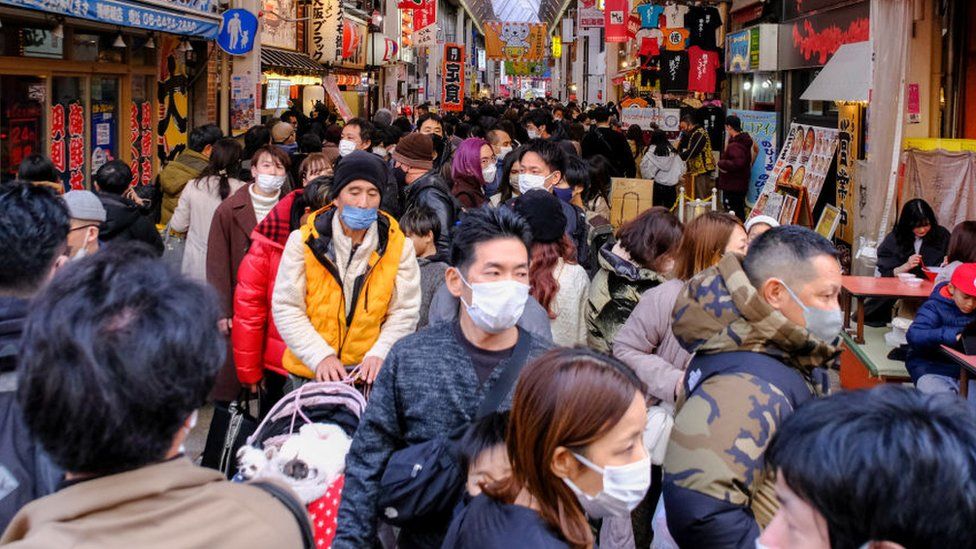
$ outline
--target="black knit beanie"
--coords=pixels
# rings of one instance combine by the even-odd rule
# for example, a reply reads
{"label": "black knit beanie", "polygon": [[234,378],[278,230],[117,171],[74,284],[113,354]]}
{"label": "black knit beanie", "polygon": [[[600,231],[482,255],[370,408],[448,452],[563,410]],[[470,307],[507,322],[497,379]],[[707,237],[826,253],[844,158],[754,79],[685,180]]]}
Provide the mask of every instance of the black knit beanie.
{"label": "black knit beanie", "polygon": [[330,201],[335,199],[344,187],[354,180],[365,180],[373,184],[379,190],[381,197],[389,177],[389,170],[385,162],[377,155],[367,151],[357,150],[344,157],[340,158],[335,168],[333,181],[329,196]]}
{"label": "black knit beanie", "polygon": [[560,199],[544,189],[535,189],[520,196],[515,203],[515,211],[524,218],[530,227],[534,242],[545,243],[555,242],[561,239],[566,230],[567,220],[562,208]]}

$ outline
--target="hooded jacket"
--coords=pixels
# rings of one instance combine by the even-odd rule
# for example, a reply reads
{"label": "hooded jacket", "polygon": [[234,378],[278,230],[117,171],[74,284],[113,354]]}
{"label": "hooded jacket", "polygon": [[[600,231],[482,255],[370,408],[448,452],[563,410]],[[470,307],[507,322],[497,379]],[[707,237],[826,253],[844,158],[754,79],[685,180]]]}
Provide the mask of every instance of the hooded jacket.
{"label": "hooded jacket", "polygon": [[160,256],[164,250],[162,240],[152,221],[145,215],[135,203],[121,196],[98,191],[97,195],[106,211],[106,220],[99,230],[99,241],[106,243],[112,242],[137,241],[144,242],[154,249]]}
{"label": "hooded jacket", "polygon": [[257,225],[251,235],[251,245],[238,270],[236,287],[234,292],[233,321],[231,336],[234,360],[238,378],[241,383],[254,384],[263,379],[263,370],[267,369],[286,376],[288,372],[281,366],[286,347],[271,316],[271,307],[274,285],[285,244],[290,234],[292,209],[300,199],[303,191],[297,190],[283,197],[263,221]]}
{"label": "hooded jacket", "polygon": [[644,178],[654,180],[655,183],[666,186],[675,186],[686,171],[686,164],[676,152],[672,152],[666,156],[662,156],[655,154],[655,148],[650,146],[643,157],[640,164],[641,174]]}
{"label": "hooded jacket", "polygon": [[179,198],[185,186],[190,180],[198,178],[209,162],[208,158],[201,153],[186,148],[173,160],[168,163],[160,172],[158,176],[159,184],[163,194],[162,203],[161,224],[166,225],[177,207]]}
{"label": "hooded jacket", "polygon": [[590,283],[589,296],[586,310],[587,342],[590,347],[600,352],[610,354],[613,342],[618,331],[628,319],[644,292],[664,282],[665,278],[653,271],[636,265],[620,245],[607,242],[600,250],[598,260],[600,269]]}
{"label": "hooded jacket", "polygon": [[946,359],[939,349],[941,345],[953,347],[958,345],[956,337],[970,323],[976,321],[976,312],[965,314],[960,310],[948,293],[947,284],[943,283],[935,288],[932,294],[919,309],[914,320],[907,333],[908,349],[906,365],[913,382],[917,382],[921,376],[929,374],[940,375],[959,379],[959,365],[950,360]]}
{"label": "hooded jacket", "polygon": [[436,215],[441,225],[439,237],[435,243],[438,254],[450,254],[450,248],[452,231],[461,211],[461,205],[453,195],[447,185],[436,171],[430,171],[406,187],[406,199],[404,207],[405,213],[420,205],[430,208]]}
{"label": "hooded jacket", "polygon": [[741,132],[730,138],[722,157],[718,162],[719,174],[717,188],[724,191],[743,193],[747,192],[751,176],[753,139],[747,133]]}
{"label": "hooded jacket", "polygon": [[761,526],[767,525],[778,507],[773,492],[773,480],[765,468],[764,453],[773,434],[798,405],[817,395],[813,369],[833,364],[840,350],[793,323],[765,302],[749,281],[736,254],[727,254],[719,263],[693,278],[678,296],[673,313],[673,332],[684,348],[695,355],[688,368],[664,465],[664,495],[669,530],[680,547],[753,547]]}

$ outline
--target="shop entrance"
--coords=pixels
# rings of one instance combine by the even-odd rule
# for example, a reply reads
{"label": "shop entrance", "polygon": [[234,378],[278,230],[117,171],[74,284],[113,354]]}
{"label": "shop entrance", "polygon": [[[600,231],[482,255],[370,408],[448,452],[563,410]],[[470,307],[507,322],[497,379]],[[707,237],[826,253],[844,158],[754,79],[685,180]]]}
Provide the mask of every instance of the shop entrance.
{"label": "shop entrance", "polygon": [[45,97],[47,86],[47,79],[43,77],[0,75],[0,181],[5,182],[16,178],[18,168],[21,161],[32,154],[38,153],[45,154],[44,137],[46,129],[45,114]]}

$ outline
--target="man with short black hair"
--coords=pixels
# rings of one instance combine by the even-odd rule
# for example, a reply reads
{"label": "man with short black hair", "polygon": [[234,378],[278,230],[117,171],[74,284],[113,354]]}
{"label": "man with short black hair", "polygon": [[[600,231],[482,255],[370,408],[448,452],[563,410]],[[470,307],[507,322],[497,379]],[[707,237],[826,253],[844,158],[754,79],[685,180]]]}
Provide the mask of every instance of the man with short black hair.
{"label": "man with short black hair", "polygon": [[[333,548],[360,548],[372,545],[381,512],[377,507],[382,475],[393,452],[458,430],[473,421],[483,398],[498,381],[509,364],[518,369],[546,351],[549,345],[515,325],[528,297],[529,247],[532,243],[527,224],[510,209],[473,209],[463,215],[452,245],[451,267],[446,271],[446,284],[452,295],[460,299],[458,321],[435,324],[400,340],[391,350],[371,394],[371,400],[347,456],[345,483]],[[440,547],[451,517],[445,515],[441,524],[430,524],[429,528],[401,529],[399,544],[404,547]],[[511,387],[498,409],[510,409]]]}
{"label": "man with short black hair", "polygon": [[106,220],[99,234],[100,241],[106,243],[131,241],[132,240],[143,242],[155,250],[159,256],[163,251],[163,243],[155,226],[138,205],[124,195],[130,184],[132,177],[132,172],[128,165],[120,160],[113,160],[103,165],[95,174],[93,187],[106,212]]}
{"label": "man with short black hair", "polygon": [[612,165],[618,177],[636,177],[636,164],[626,137],[621,133],[611,128],[609,124],[610,114],[607,108],[596,108],[592,113],[595,124],[584,136],[581,143],[582,157],[586,160],[598,155],[604,156]]}
{"label": "man with short black hair", "polygon": [[67,261],[66,246],[70,223],[66,207],[50,189],[36,186],[29,182],[15,181],[0,186],[0,530],[4,529],[20,508],[35,499],[53,492],[61,478],[61,473],[35,441],[24,421],[16,393],[18,381],[17,361],[22,352],[20,342],[24,323],[33,297]]}
{"label": "man with short black hair", "polygon": [[38,154],[32,154],[21,160],[17,170],[17,180],[26,181],[42,186],[47,187],[59,194],[64,193],[64,185],[59,177],[56,169],[53,163],[49,157]]}
{"label": "man with short black hair", "polygon": [[906,387],[883,385],[870,390],[845,391],[805,405],[785,421],[775,435],[766,455],[768,465],[776,474],[776,495],[781,504],[771,523],[764,530],[757,546],[773,549],[853,549],[954,548],[973,547],[976,512],[976,418],[964,400],[948,395],[925,395]]}
{"label": "man with short black hair", "polygon": [[702,199],[710,196],[714,183],[712,173],[716,167],[709,135],[696,116],[690,113],[683,115],[679,123],[681,134],[677,150],[682,160],[686,162],[687,168],[687,174],[691,179],[691,186],[694,193],[694,198]]}
{"label": "man with short black hair", "polygon": [[729,137],[726,148],[717,164],[719,175],[717,187],[722,192],[722,200],[726,211],[733,213],[741,219],[745,219],[745,201],[749,188],[755,145],[750,135],[742,130],[741,120],[738,116],[733,115],[726,117],[725,130]]}
{"label": "man with short black hair", "polygon": [[163,194],[162,205],[161,224],[166,225],[175,210],[184,187],[191,180],[197,178],[208,165],[210,152],[214,143],[223,136],[219,127],[214,124],[207,124],[194,128],[189,134],[186,147],[175,159],[168,162],[158,175],[158,180]]}
{"label": "man with short black hair", "polygon": [[554,125],[552,116],[545,109],[536,109],[529,112],[522,120],[528,134],[529,139],[549,139],[553,132]]}
{"label": "man with short black hair", "polygon": [[32,303],[32,311],[24,328],[21,353],[19,398],[28,427],[67,475],[58,492],[25,506],[10,523],[0,544],[15,547],[251,547],[302,547],[304,522],[275,497],[289,498],[288,488],[276,488],[275,495],[257,487],[230,483],[217,471],[195,466],[182,449],[224,359],[225,345],[217,327],[219,308],[213,291],[172,271],[141,244],[132,243],[108,249],[65,268]]}
{"label": "man with short black hair", "polygon": [[368,120],[364,118],[352,118],[343,126],[341,134],[341,139],[339,143],[339,153],[342,158],[357,150],[363,150],[369,152],[372,146],[372,136],[374,129],[373,124]]}
{"label": "man with short black hair", "polygon": [[838,302],[841,283],[841,269],[832,243],[811,230],[797,225],[771,229],[752,242],[745,260],[731,253],[689,281],[679,295],[674,308],[672,330],[681,346],[694,355],[676,399],[679,403],[664,465],[664,498],[669,531],[681,547],[750,547],[776,511],[772,479],[764,470],[764,451],[778,427],[797,407],[822,393],[823,380],[814,370],[832,365],[840,351],[836,345],[843,321]]}

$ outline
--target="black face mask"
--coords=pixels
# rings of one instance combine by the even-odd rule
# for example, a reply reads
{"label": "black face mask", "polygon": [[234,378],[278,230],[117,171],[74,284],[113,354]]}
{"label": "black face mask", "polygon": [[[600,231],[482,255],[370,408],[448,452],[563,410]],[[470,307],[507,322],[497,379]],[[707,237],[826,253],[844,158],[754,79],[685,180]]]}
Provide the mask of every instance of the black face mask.
{"label": "black face mask", "polygon": [[396,181],[399,188],[404,188],[407,186],[406,177],[406,173],[401,167],[396,167],[392,170]]}
{"label": "black face mask", "polygon": [[437,134],[430,134],[433,143],[433,147],[434,151],[440,154],[443,149],[444,143],[444,137]]}

